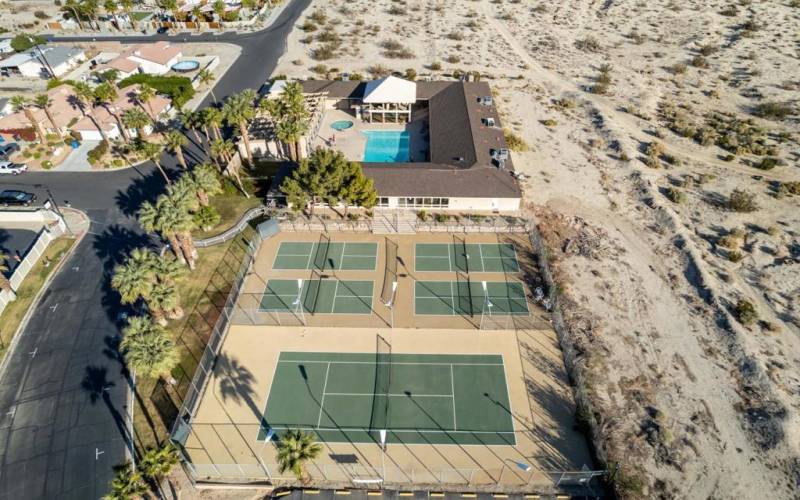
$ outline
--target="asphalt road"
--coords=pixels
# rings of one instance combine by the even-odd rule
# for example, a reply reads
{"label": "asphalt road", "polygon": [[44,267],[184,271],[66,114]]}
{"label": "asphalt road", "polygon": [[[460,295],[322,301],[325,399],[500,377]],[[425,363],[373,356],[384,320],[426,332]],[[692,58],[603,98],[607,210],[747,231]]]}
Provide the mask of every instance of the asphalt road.
{"label": "asphalt road", "polygon": [[[85,211],[91,219],[91,228],[36,307],[9,360],[0,385],[0,499],[89,499],[103,497],[113,476],[113,467],[125,461],[130,439],[126,425],[130,392],[129,378],[116,349],[122,324],[118,319],[121,308],[117,294],[108,287],[112,268],[133,248],[156,243],[141,231],[135,220],[135,212],[144,200],[152,200],[165,190],[163,180],[152,164],[124,170],[108,172],[50,172],[28,173],[10,180],[0,179],[0,189],[17,188],[35,192],[41,201],[50,197],[58,204],[67,204]],[[241,56],[215,85],[216,98],[222,99],[245,88],[258,89],[272,72],[284,50],[286,37],[309,0],[293,0],[270,27],[258,33],[242,35],[229,34],[187,37],[187,41],[224,41],[242,46]],[[118,37],[120,41],[132,43],[160,39],[182,41],[183,37]],[[174,168],[175,159],[165,154],[162,164]]]}

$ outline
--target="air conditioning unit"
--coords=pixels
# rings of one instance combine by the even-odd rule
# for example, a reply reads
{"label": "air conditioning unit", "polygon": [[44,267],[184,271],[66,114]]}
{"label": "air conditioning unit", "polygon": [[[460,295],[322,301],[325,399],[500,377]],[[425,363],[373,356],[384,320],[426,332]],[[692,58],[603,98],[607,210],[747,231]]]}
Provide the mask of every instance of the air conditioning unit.
{"label": "air conditioning unit", "polygon": [[509,150],[505,148],[504,148],[497,150],[497,159],[500,160],[504,160],[508,159],[509,155]]}
{"label": "air conditioning unit", "polygon": [[479,98],[480,105],[481,104],[485,106],[492,106],[493,102],[492,97],[490,96],[484,96]]}

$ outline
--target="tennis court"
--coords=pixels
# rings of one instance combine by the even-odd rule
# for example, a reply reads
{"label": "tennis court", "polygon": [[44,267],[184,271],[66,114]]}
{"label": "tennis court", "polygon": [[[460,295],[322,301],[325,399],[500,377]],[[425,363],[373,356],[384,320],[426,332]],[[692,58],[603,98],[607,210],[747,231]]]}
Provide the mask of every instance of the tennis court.
{"label": "tennis court", "polygon": [[300,312],[299,306],[301,303],[304,312],[312,314],[370,314],[372,310],[373,281],[342,280],[334,279],[304,280],[273,279],[268,281],[261,300],[260,311],[293,312]]}
{"label": "tennis court", "polygon": [[485,313],[489,315],[528,315],[529,312],[523,284],[519,282],[510,282],[504,281],[486,282],[486,294],[483,287],[483,281],[416,281],[414,291],[414,306],[416,315],[466,315],[473,316]]}
{"label": "tennis court", "polygon": [[492,272],[515,273],[520,270],[514,245],[510,243],[482,243],[468,244],[456,242],[454,243],[416,243],[415,248],[415,270],[420,272],[429,271]]}
{"label": "tennis court", "polygon": [[516,445],[502,355],[395,354],[389,350],[372,353],[281,352],[273,378],[258,439],[263,440],[271,427],[279,436],[286,429],[303,429],[315,432],[320,441],[363,443],[380,442],[380,430],[386,430],[386,444],[403,444]]}
{"label": "tennis court", "polygon": [[376,266],[377,243],[361,242],[281,242],[273,263],[273,269],[280,270],[307,270],[311,269],[330,270],[374,270]]}

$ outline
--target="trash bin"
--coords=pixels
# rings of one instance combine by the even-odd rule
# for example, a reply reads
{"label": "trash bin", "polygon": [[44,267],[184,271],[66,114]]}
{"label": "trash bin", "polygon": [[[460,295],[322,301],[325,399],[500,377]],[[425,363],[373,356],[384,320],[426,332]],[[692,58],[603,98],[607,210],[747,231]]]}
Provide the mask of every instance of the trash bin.
{"label": "trash bin", "polygon": [[72,148],[73,149],[77,149],[80,145],[79,141],[77,140],[73,140],[70,145]]}

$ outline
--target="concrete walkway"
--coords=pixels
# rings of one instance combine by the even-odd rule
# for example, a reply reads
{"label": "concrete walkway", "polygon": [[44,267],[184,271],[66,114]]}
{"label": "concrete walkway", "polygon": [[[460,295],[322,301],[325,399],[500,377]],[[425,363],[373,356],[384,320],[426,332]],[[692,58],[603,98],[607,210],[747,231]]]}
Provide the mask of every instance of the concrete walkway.
{"label": "concrete walkway", "polygon": [[88,161],[87,156],[90,151],[99,144],[100,141],[83,141],[77,149],[72,150],[62,163],[55,167],[54,170],[59,171],[91,171],[92,168]]}

